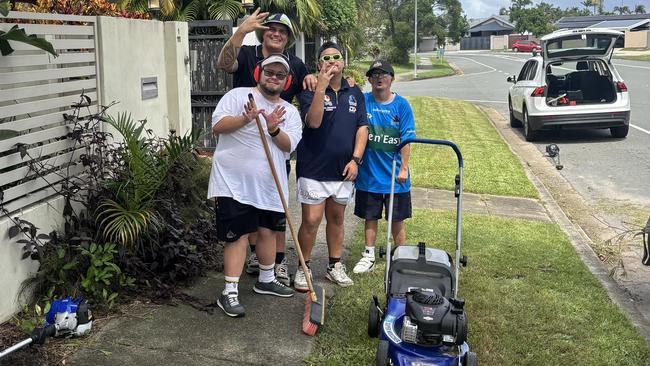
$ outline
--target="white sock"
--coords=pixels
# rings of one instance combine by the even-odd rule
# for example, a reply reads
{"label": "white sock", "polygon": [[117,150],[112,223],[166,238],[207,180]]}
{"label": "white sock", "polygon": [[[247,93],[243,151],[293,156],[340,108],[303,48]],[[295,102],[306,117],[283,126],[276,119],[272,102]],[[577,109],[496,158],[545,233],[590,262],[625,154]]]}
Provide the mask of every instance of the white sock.
{"label": "white sock", "polygon": [[365,246],[364,256],[371,257],[373,257],[374,259],[375,253],[375,247],[373,246]]}
{"label": "white sock", "polygon": [[268,283],[272,282],[275,278],[275,266],[274,264],[266,265],[262,265],[260,262],[259,269],[259,274],[258,281],[264,283]]}
{"label": "white sock", "polygon": [[238,287],[239,277],[233,277],[225,276],[224,278],[225,282],[225,286],[223,291],[222,294],[227,295],[234,292],[236,294],[238,294]]}

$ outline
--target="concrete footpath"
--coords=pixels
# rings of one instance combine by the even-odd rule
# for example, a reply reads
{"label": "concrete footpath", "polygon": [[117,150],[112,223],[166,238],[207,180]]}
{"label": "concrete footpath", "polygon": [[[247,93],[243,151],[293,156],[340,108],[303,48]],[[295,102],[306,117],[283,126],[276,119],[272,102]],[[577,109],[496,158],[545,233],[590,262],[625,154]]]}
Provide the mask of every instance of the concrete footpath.
{"label": "concrete footpath", "polygon": [[[235,319],[227,317],[218,308],[211,314],[182,303],[175,305],[135,304],[129,307],[128,313],[112,319],[98,319],[97,330],[81,341],[81,347],[66,361],[65,365],[141,365],[165,366],[170,365],[303,365],[306,357],[310,354],[314,338],[303,335],[301,329],[305,295],[299,293],[289,299],[253,294],[252,287],[256,278],[243,273],[240,285],[240,300],[246,308],[246,317]],[[488,214],[551,222],[543,205],[538,200],[469,194],[464,196],[464,212]],[[413,189],[413,202],[415,207],[453,210],[456,206],[452,192],[426,189]],[[223,285],[223,273],[211,273],[207,276],[199,279],[185,291],[207,303],[214,302]],[[331,295],[331,284],[324,278],[327,256],[323,224],[320,229],[312,261],[312,267],[316,282],[325,287],[327,293]],[[351,243],[360,220],[352,215],[353,207],[346,209],[346,247]],[[299,207],[295,202],[295,186],[291,186],[291,216],[297,229],[299,225]],[[292,276],[297,265],[297,258],[293,249],[293,243],[289,241],[287,250]],[[328,301],[328,306],[336,306],[332,301]],[[289,182],[295,183],[295,176]]]}

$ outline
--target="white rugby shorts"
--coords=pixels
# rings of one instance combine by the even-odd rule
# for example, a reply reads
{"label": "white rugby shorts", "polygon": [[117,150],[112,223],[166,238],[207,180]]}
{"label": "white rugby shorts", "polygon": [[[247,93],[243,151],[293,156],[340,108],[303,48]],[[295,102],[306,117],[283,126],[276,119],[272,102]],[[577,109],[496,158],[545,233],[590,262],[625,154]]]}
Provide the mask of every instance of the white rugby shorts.
{"label": "white rugby shorts", "polygon": [[342,205],[347,205],[352,201],[354,194],[354,182],[350,181],[330,181],[324,182],[302,177],[297,180],[297,200],[299,203],[312,204],[320,204],[330,197],[336,202]]}

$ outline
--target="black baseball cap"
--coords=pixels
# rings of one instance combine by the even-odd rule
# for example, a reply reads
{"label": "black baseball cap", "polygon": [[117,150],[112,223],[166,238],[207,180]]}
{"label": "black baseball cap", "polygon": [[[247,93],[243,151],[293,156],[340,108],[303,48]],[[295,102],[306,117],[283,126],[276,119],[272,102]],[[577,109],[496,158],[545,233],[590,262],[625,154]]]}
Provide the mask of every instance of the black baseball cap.
{"label": "black baseball cap", "polygon": [[326,49],[332,48],[338,50],[341,54],[343,53],[342,49],[337,43],[330,41],[326,41],[326,42],[322,44],[319,50],[318,55],[319,58]]}
{"label": "black baseball cap", "polygon": [[386,73],[388,73],[392,76],[394,76],[394,70],[393,68],[388,61],[384,60],[375,60],[371,65],[369,69],[366,73],[366,77],[370,77],[374,70],[380,70]]}

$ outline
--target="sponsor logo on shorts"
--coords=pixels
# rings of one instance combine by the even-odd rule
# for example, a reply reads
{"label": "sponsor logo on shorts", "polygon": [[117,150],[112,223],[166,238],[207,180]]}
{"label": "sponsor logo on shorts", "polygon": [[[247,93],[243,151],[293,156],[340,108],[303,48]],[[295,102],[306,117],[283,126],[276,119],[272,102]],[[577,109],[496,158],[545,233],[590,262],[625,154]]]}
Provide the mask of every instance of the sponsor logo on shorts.
{"label": "sponsor logo on shorts", "polygon": [[299,192],[300,197],[305,200],[309,200],[316,201],[320,199],[320,198],[317,192],[312,190],[307,190],[301,187],[298,192]]}

